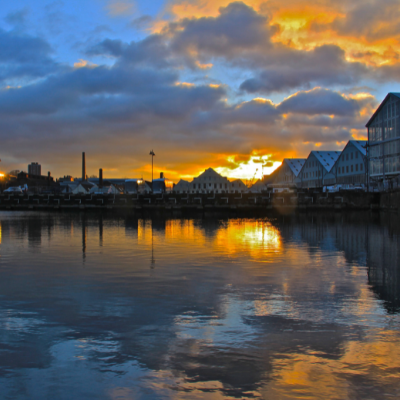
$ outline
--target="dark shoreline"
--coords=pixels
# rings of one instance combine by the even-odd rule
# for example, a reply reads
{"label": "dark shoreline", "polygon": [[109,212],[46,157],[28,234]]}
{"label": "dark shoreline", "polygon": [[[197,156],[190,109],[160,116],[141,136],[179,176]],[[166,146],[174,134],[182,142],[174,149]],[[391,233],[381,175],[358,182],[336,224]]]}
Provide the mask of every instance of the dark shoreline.
{"label": "dark shoreline", "polygon": [[0,194],[0,210],[26,211],[24,210],[106,212],[113,212],[133,214],[180,214],[185,215],[205,213],[221,213],[236,214],[240,216],[253,215],[265,215],[273,213],[288,214],[295,212],[316,211],[369,210],[383,210],[400,211],[400,191],[384,193],[370,193],[346,191],[333,193],[323,193],[307,191],[289,193],[241,194],[192,194],[144,195],[66,195],[42,194],[38,195],[22,194]]}

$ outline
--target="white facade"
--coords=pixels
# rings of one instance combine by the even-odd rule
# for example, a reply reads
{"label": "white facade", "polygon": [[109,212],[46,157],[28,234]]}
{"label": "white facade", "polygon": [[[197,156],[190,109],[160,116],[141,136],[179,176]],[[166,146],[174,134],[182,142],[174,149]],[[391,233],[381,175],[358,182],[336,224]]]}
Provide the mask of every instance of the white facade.
{"label": "white facade", "polygon": [[186,185],[186,181],[180,182],[174,187],[174,192],[179,193],[241,193],[246,191],[247,189],[246,185],[239,179],[231,181],[217,173],[216,171],[211,168],[209,168],[200,175],[194,179]]}
{"label": "white facade", "polygon": [[285,158],[282,163],[280,167],[274,172],[273,181],[273,185],[288,185],[295,184],[295,181],[299,174],[307,159],[287,159]]}
{"label": "white facade", "polygon": [[297,186],[304,188],[314,188],[323,186],[325,177],[331,170],[333,166],[339,157],[342,152],[336,151],[312,151],[309,155],[304,164],[296,180]]}
{"label": "white facade", "polygon": [[324,178],[324,185],[341,184],[361,185],[366,183],[366,176],[367,160],[366,153],[367,141],[362,141],[350,140],[345,147],[329,174]]}

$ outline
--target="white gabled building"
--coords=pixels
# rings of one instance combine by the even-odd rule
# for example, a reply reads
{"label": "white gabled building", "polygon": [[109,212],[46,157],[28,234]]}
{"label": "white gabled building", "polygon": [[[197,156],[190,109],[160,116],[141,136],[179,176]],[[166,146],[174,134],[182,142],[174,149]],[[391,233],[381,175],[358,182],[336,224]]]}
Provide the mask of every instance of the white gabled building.
{"label": "white gabled building", "polygon": [[330,172],[341,153],[340,151],[311,151],[302,168],[296,179],[296,183],[298,187],[307,188],[313,188],[322,187],[324,184],[324,179]]}
{"label": "white gabled building", "polygon": [[217,173],[216,171],[211,168],[208,168],[201,174],[197,177],[194,178],[192,182],[189,182],[181,180],[174,188],[173,191],[176,193],[239,193],[247,191],[247,186],[240,180],[238,179],[231,181]]}
{"label": "white gabled building", "polygon": [[272,185],[294,185],[295,181],[299,174],[307,159],[291,159],[285,158],[282,163],[280,167],[273,173],[273,181]]}
{"label": "white gabled building", "polygon": [[325,175],[324,182],[325,186],[336,184],[348,184],[360,186],[366,183],[367,155],[366,146],[367,148],[367,141],[350,140],[342,151],[329,174]]}
{"label": "white gabled building", "polygon": [[185,180],[182,180],[182,179],[174,186],[173,191],[175,193],[188,193],[190,190],[190,182]]}

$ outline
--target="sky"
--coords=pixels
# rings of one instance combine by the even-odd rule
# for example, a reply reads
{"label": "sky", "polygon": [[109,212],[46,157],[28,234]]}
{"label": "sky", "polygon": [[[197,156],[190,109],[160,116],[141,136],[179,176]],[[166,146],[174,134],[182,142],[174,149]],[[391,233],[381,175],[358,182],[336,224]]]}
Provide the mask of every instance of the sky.
{"label": "sky", "polygon": [[150,150],[154,150],[154,176],[162,172],[176,183],[180,178],[188,180],[210,167],[229,178],[252,179],[272,172],[285,157],[307,157],[311,150],[341,150],[350,139],[366,139],[365,124],[388,92],[400,91],[400,12],[400,0],[286,0],[247,0],[240,2],[217,0],[154,0],[150,1],[78,0],[61,1],[21,0],[0,4],[0,171],[7,172],[17,169],[26,171],[29,162],[40,162],[43,175],[50,171],[55,178],[65,175],[81,176],[81,152],[86,151],[87,175],[98,175],[99,168],[103,168],[105,178],[151,178],[151,161]]}

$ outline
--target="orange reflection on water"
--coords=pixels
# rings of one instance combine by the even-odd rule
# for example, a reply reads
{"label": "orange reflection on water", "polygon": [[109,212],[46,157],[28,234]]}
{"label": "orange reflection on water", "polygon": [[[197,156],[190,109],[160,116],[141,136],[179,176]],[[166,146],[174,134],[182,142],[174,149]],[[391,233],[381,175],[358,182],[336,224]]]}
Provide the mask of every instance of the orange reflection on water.
{"label": "orange reflection on water", "polygon": [[223,248],[225,253],[232,255],[242,251],[247,252],[254,258],[267,261],[266,254],[278,254],[282,252],[282,242],[279,230],[273,226],[270,222],[261,220],[242,220],[229,220],[226,224],[226,228],[218,230],[216,237],[215,242],[218,247]]}
{"label": "orange reflection on water", "polygon": [[[305,354],[294,353],[290,355],[286,354],[284,358],[278,358],[273,362],[274,378],[271,384],[264,387],[263,391],[267,399],[289,399],[296,398],[319,399],[374,398],[382,398],[387,396],[399,399],[400,392],[398,384],[400,365],[400,342],[397,331],[382,331],[377,333],[373,341],[366,342],[356,341],[349,341],[344,344],[342,351],[342,356],[338,359],[327,357],[326,353],[305,349]],[[373,376],[375,393],[369,391],[368,387],[363,387]],[[354,393],[354,381],[360,381],[360,393]],[[376,392],[376,387],[381,387],[382,391]]]}

